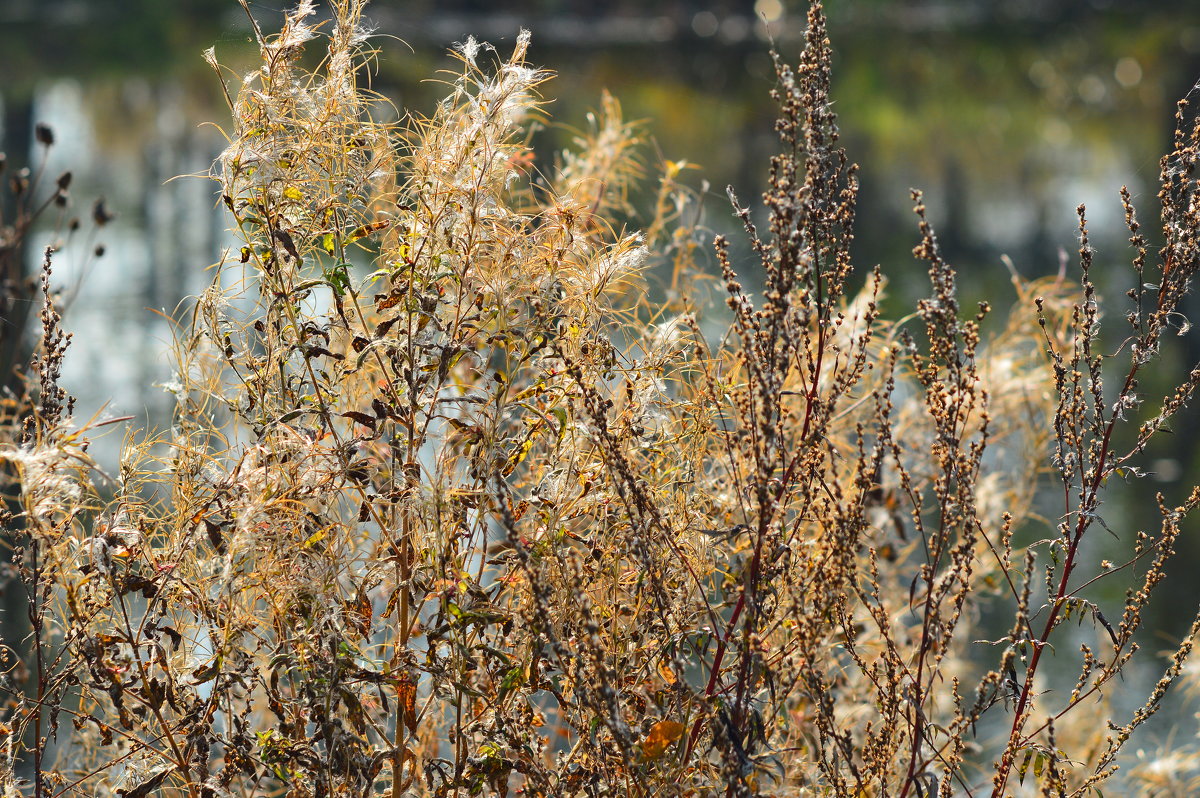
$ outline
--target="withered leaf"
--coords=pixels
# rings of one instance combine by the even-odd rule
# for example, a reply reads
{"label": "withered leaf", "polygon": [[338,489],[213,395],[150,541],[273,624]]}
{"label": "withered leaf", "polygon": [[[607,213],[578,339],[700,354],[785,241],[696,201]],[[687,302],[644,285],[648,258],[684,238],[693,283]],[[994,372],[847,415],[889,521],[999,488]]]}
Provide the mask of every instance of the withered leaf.
{"label": "withered leaf", "polygon": [[366,734],[367,729],[366,725],[365,716],[361,703],[356,695],[349,689],[342,687],[339,691],[342,701],[347,711],[347,716],[354,730],[360,734]]}
{"label": "withered leaf", "polygon": [[675,721],[663,720],[654,724],[645,739],[640,744],[643,755],[651,760],[663,755],[671,745],[683,735],[686,727],[681,723]]}
{"label": "withered leaf", "polygon": [[224,553],[225,549],[225,543],[220,524],[208,518],[204,518],[203,522],[206,528],[207,537],[215,550],[219,553]]}
{"label": "withered leaf", "polygon": [[163,705],[166,696],[166,692],[162,683],[157,677],[153,677],[146,685],[145,693],[147,702],[151,708],[157,710]]}
{"label": "withered leaf", "polygon": [[390,225],[390,221],[386,219],[383,219],[361,225],[350,232],[347,237],[347,243],[351,243],[370,234],[387,229]]}
{"label": "withered leaf", "polygon": [[217,676],[220,670],[220,659],[218,658],[207,666],[203,666],[194,670],[191,675],[193,680],[193,684],[198,685],[210,681]]}
{"label": "withered leaf", "polygon": [[410,675],[406,674],[396,680],[397,697],[405,725],[411,733],[416,734],[418,730],[415,707],[416,703],[417,685]]}
{"label": "withered leaf", "polygon": [[397,589],[392,592],[380,617],[389,617],[394,613],[401,597],[401,589]]}
{"label": "withered leaf", "polygon": [[333,352],[321,346],[310,346],[305,349],[305,353],[307,357],[327,357],[334,360],[344,360],[345,356],[341,354]]}
{"label": "withered leaf", "polygon": [[374,431],[377,419],[362,412],[354,411],[347,411],[340,414],[342,417],[349,418],[358,423],[368,427]]}
{"label": "withered leaf", "polygon": [[386,310],[396,306],[402,301],[403,295],[399,293],[393,293],[391,294],[384,294],[376,295],[375,300],[377,310]]}
{"label": "withered leaf", "polygon": [[281,229],[277,229],[272,231],[275,238],[283,247],[288,254],[293,258],[299,261],[300,257],[298,250],[292,237],[289,232]]}
{"label": "withered leaf", "polygon": [[398,315],[384,320],[376,327],[375,336],[378,338],[385,336],[390,329],[400,320],[401,316]]}
{"label": "withered leaf", "polygon": [[173,768],[167,768],[156,774],[140,784],[128,789],[116,789],[118,795],[124,798],[145,798],[148,796],[162,784],[173,771]]}
{"label": "withered leaf", "polygon": [[119,595],[124,595],[131,592],[140,592],[145,599],[152,599],[159,593],[159,586],[149,579],[138,574],[126,574],[121,577],[117,586],[117,591]]}
{"label": "withered leaf", "polygon": [[182,636],[175,628],[168,626],[158,626],[158,630],[166,634],[170,637],[172,644],[172,650],[177,650],[181,644],[182,640]]}
{"label": "withered leaf", "polygon": [[658,662],[658,672],[659,674],[667,684],[675,684],[677,680],[677,676],[666,660],[663,659]]}
{"label": "withered leaf", "polygon": [[360,587],[353,601],[344,602],[344,606],[347,622],[360,636],[365,637],[369,636],[373,612],[372,602],[365,592]]}

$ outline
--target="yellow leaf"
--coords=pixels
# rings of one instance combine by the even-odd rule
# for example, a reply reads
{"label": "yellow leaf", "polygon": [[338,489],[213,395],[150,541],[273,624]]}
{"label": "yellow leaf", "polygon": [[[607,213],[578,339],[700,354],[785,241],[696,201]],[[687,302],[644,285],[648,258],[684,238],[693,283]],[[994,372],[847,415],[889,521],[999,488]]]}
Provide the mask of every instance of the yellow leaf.
{"label": "yellow leaf", "polygon": [[303,193],[297,188],[294,186],[286,186],[283,191],[283,196],[287,199],[295,201],[302,201],[304,197]]}
{"label": "yellow leaf", "polygon": [[535,444],[532,438],[528,438],[518,447],[511,453],[501,472],[503,476],[508,476],[526,457]]}
{"label": "yellow leaf", "polygon": [[673,721],[664,720],[656,723],[652,726],[648,735],[641,743],[642,754],[651,760],[662,756],[670,746],[682,736],[685,730],[684,724]]}

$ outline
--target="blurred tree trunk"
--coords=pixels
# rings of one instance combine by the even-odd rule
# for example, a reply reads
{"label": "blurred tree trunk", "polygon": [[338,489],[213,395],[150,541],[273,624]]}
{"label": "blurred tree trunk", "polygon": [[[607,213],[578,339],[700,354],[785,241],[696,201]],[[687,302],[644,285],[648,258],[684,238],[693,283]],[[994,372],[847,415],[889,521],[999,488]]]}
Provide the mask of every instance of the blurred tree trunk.
{"label": "blurred tree trunk", "polygon": [[[22,215],[19,207],[27,201],[25,196],[17,196],[11,190],[0,192],[0,218],[4,226],[0,230],[0,390],[5,396],[20,395],[24,389],[15,370],[28,359],[29,342],[26,330],[32,305],[33,282],[25,267],[25,236],[17,218]],[[25,163],[32,148],[32,96],[5,99],[3,118],[3,137],[0,141],[0,150],[7,156],[3,172],[5,183],[18,179],[18,173]]]}
{"label": "blurred tree trunk", "polygon": [[[15,412],[26,392],[23,371],[31,353],[31,339],[27,333],[36,285],[26,267],[26,237],[19,220],[28,197],[15,195],[12,190],[0,190],[0,402],[13,405],[2,410],[6,413]],[[18,178],[32,149],[32,96],[5,98],[3,118],[3,137],[0,141],[0,151],[7,155],[1,180],[6,184]],[[30,631],[27,598],[16,580],[0,583],[0,641],[21,656],[26,649],[26,640]],[[22,521],[15,519],[1,524],[0,555],[6,563],[12,559],[11,554],[19,543]],[[18,510],[11,486],[3,488],[3,510],[14,513]]]}

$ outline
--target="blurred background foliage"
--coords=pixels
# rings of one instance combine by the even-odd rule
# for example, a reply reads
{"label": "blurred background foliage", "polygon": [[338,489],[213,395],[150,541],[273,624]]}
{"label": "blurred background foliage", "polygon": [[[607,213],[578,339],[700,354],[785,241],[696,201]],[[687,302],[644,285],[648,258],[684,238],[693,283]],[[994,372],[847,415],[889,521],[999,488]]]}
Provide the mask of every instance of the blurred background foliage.
{"label": "blurred background foliage", "polygon": [[[1077,244],[1075,205],[1087,202],[1110,319],[1117,321],[1130,276],[1117,188],[1128,184],[1147,224],[1155,220],[1158,160],[1169,144],[1175,104],[1200,79],[1200,7],[1183,0],[831,0],[826,4],[835,51],[834,93],[849,157],[863,166],[855,257],[862,271],[880,263],[890,278],[890,313],[903,314],[927,289],[923,270],[910,256],[917,237],[907,189],[922,188],[946,256],[959,270],[967,300],[987,298],[1002,309],[1013,299],[1003,254],[1025,278],[1054,273]],[[211,182],[170,178],[205,173],[224,143],[218,128],[227,117],[219,86],[199,53],[214,44],[223,64],[254,63],[246,14],[230,0],[0,0],[0,148],[18,165],[34,155],[33,123],[51,123],[59,138],[50,168],[72,170],[78,214],[102,193],[119,216],[107,232],[108,253],[86,270],[64,255],[55,270],[73,300],[66,319],[78,338],[67,377],[86,415],[112,397],[111,412],[147,414],[151,425],[166,424],[170,398],[153,384],[169,379],[162,353],[170,331],[152,308],[170,313],[183,296],[200,291],[227,240]],[[769,39],[789,61],[799,52],[806,4],[791,0],[378,0],[371,7],[380,55],[370,84],[399,108],[429,114],[443,89],[435,73],[452,65],[446,49],[470,33],[505,50],[522,26],[534,31],[532,60],[558,72],[545,89],[551,123],[536,137],[543,169],[608,89],[620,99],[628,118],[645,119],[647,191],[663,159],[696,163],[694,183],[710,185],[704,224],[716,232],[734,229],[723,187],[734,184],[745,202],[761,191],[774,145]],[[1106,521],[1127,543],[1134,528],[1155,520],[1148,492],[1161,489],[1173,503],[1200,475],[1195,443],[1200,427],[1195,410],[1143,466],[1151,474],[1107,507]],[[1182,632],[1190,612],[1177,617],[1168,607],[1200,598],[1193,578],[1170,579],[1158,623],[1164,634]],[[1161,386],[1144,386],[1151,397],[1200,360],[1200,337],[1193,331],[1164,358]],[[253,1],[250,8],[269,30],[286,5]],[[1121,329],[1110,323],[1110,350],[1120,345]],[[116,456],[117,435],[98,445]],[[1191,536],[1189,555],[1200,559],[1200,541]],[[50,232],[27,255],[34,263]]]}

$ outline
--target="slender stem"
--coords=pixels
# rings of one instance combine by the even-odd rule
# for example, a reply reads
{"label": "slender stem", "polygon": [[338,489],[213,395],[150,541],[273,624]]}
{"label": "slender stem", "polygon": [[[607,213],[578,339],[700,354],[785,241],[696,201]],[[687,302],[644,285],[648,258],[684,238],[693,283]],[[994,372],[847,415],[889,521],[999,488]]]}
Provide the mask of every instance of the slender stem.
{"label": "slender stem", "polygon": [[[1105,466],[1119,415],[1114,414],[1106,426],[1091,481],[1082,495],[1075,529],[1068,547],[1065,561],[1043,631],[1033,645],[1034,650],[1028,666],[1016,707],[1008,742],[999,764],[992,794],[993,798],[1001,798],[1013,765],[1032,699],[1033,683],[1041,658],[1067,598],[1069,582],[1084,533],[1090,524],[1090,515],[1086,510],[1093,506],[1106,473]],[[1139,368],[1136,363],[1131,366],[1119,395],[1124,396],[1130,391]]]}
{"label": "slender stem", "polygon": [[36,685],[37,695],[34,713],[34,798],[41,798],[44,794],[44,779],[43,766],[45,742],[42,728],[43,706],[45,698],[46,678],[44,656],[44,642],[42,637],[43,617],[41,602],[41,566],[39,556],[39,543],[35,535],[30,535],[29,549],[32,560],[31,581],[32,593],[30,601],[29,615],[32,627],[36,662]]}

